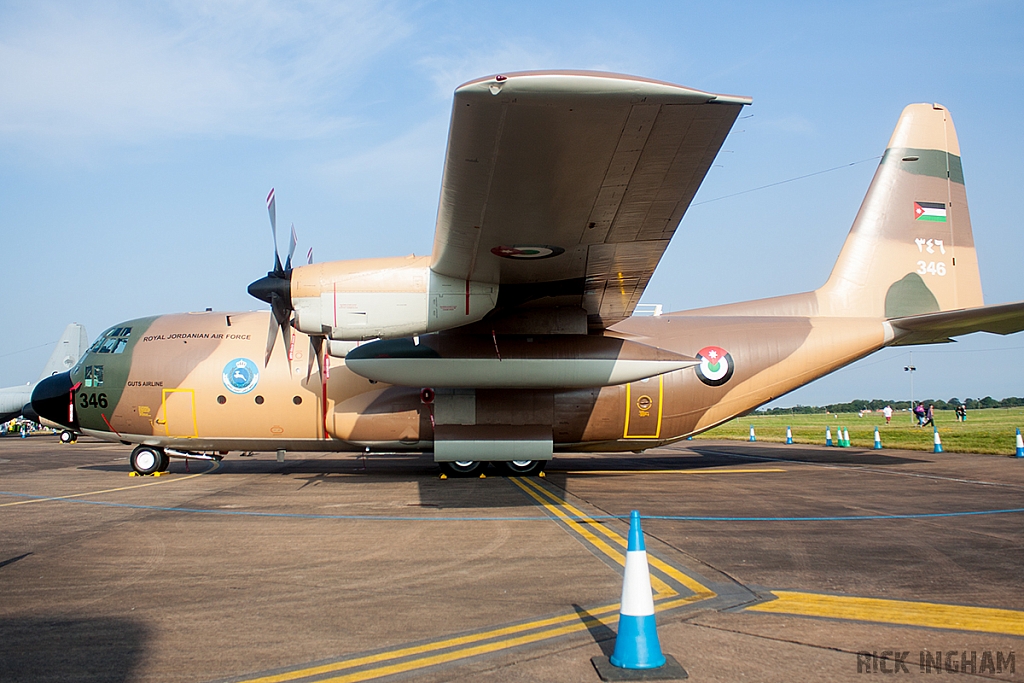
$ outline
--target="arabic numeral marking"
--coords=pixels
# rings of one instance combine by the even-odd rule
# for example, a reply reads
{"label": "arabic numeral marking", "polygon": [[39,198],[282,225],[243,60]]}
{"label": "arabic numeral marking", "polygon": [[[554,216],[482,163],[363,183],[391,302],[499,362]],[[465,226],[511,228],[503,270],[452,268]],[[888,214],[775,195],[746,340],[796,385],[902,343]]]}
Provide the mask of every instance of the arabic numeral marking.
{"label": "arabic numeral marking", "polygon": [[104,393],[81,393],[79,396],[80,406],[81,408],[96,407],[103,409],[107,408],[109,404],[107,395]]}
{"label": "arabic numeral marking", "polygon": [[933,262],[917,261],[917,273],[920,275],[925,275],[927,274],[941,276],[945,276],[947,271],[945,263],[941,261],[937,262],[931,261]]}

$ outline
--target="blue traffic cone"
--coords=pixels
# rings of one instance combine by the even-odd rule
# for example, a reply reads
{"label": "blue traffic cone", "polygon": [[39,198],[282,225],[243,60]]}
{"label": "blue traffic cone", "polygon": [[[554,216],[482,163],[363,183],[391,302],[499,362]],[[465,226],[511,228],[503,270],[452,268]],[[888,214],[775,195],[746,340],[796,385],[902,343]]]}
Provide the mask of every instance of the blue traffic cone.
{"label": "blue traffic cone", "polygon": [[647,556],[638,511],[633,510],[631,514],[620,610],[619,627],[615,643],[614,652],[608,661],[616,667],[628,669],[648,669],[662,667],[667,661],[662,652],[656,629],[653,600]]}
{"label": "blue traffic cone", "polygon": [[943,449],[937,427],[933,425],[934,435],[934,442],[933,453],[942,453]]}
{"label": "blue traffic cone", "polygon": [[1022,439],[1021,431],[1017,427],[1016,434],[1016,458],[1024,458],[1024,439]]}
{"label": "blue traffic cone", "polygon": [[828,425],[826,428],[826,446],[831,448],[834,444],[833,443],[831,430]]}
{"label": "blue traffic cone", "polygon": [[879,430],[876,425],[874,435],[874,450],[882,450],[882,445]]}
{"label": "blue traffic cone", "polygon": [[793,441],[792,434],[790,426],[787,426],[786,435],[786,444],[793,444]]}
{"label": "blue traffic cone", "polygon": [[754,425],[750,425],[749,440],[751,442],[755,442],[756,440]]}

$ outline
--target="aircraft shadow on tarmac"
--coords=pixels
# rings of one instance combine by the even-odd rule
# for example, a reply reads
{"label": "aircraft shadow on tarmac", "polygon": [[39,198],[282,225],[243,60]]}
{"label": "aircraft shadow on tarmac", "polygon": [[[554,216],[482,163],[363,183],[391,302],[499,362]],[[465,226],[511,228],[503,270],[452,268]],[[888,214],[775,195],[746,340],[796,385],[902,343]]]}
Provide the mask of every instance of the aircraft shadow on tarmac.
{"label": "aircraft shadow on tarmac", "polygon": [[688,449],[706,458],[719,458],[721,465],[735,465],[739,462],[749,463],[758,462],[776,462],[780,460],[803,462],[810,464],[850,464],[855,465],[890,466],[914,463],[926,463],[930,461],[925,458],[909,458],[904,455],[892,455],[871,450],[859,449],[842,449],[825,447],[815,448],[802,447],[789,452],[779,447],[773,447],[769,453],[758,453],[746,448],[731,457],[725,450],[728,446],[689,446]]}
{"label": "aircraft shadow on tarmac", "polygon": [[146,626],[139,621],[122,618],[75,618],[56,615],[13,618],[0,618],[0,679],[6,683],[90,680],[118,682],[133,679],[149,636]]}
{"label": "aircraft shadow on tarmac", "polygon": [[[484,482],[478,479],[441,479],[431,454],[411,455],[374,454],[366,458],[348,456],[340,458],[318,456],[306,459],[296,452],[282,463],[268,457],[225,460],[205,476],[217,477],[261,474],[287,476],[296,481],[299,490],[312,486],[349,487],[410,482],[417,484],[419,496],[405,508],[456,509],[518,508],[536,505],[535,501],[516,487],[506,486],[493,471]],[[653,470],[699,471],[707,469],[757,465],[777,462],[781,459],[816,464],[841,464],[871,466],[891,466],[928,461],[856,449],[851,451],[823,448],[802,448],[790,451],[774,448],[768,453],[761,454],[748,447],[734,454],[728,452],[728,446],[689,446],[685,451],[669,454],[610,454],[599,456],[558,455],[547,473],[547,481],[556,488],[568,489],[573,478],[600,476],[616,477]],[[207,462],[174,460],[168,471],[175,475],[203,473],[211,467]],[[128,463],[104,463],[80,466],[84,470],[115,472],[128,472]]]}

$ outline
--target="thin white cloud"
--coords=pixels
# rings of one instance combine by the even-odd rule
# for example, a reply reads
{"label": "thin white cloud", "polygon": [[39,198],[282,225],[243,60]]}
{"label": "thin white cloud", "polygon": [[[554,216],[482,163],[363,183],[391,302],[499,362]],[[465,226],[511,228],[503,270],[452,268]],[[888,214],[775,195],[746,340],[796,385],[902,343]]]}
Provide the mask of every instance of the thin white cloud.
{"label": "thin white cloud", "polygon": [[297,2],[280,5],[229,0],[210,2],[180,0],[171,4],[122,4],[32,3],[0,10],[0,74],[4,94],[0,99],[0,136],[24,142],[26,138],[126,142],[165,138],[234,135],[276,138],[313,137],[346,124],[337,104],[347,85],[354,89],[362,70],[375,56],[411,32],[401,15],[389,5],[371,1],[345,3]]}

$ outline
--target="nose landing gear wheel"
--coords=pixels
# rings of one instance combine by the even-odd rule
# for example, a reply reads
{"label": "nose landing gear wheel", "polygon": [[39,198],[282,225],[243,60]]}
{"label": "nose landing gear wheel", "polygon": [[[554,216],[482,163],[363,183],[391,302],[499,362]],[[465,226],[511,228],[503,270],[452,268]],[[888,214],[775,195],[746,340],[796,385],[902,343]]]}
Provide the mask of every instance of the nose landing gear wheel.
{"label": "nose landing gear wheel", "polygon": [[501,474],[505,476],[535,476],[540,474],[545,468],[547,461],[543,460],[536,461],[530,460],[516,460],[518,461],[497,462],[493,463]]}
{"label": "nose landing gear wheel", "polygon": [[483,472],[486,463],[481,461],[456,461],[452,462],[444,462],[438,463],[442,472],[449,477],[470,477],[477,476]]}
{"label": "nose landing gear wheel", "polygon": [[62,430],[59,435],[59,439],[61,443],[66,444],[74,443],[77,439],[77,437],[73,431],[69,430]]}
{"label": "nose landing gear wheel", "polygon": [[130,457],[130,463],[132,468],[137,474],[144,475],[149,475],[166,470],[169,463],[169,459],[162,449],[140,445],[133,450]]}

